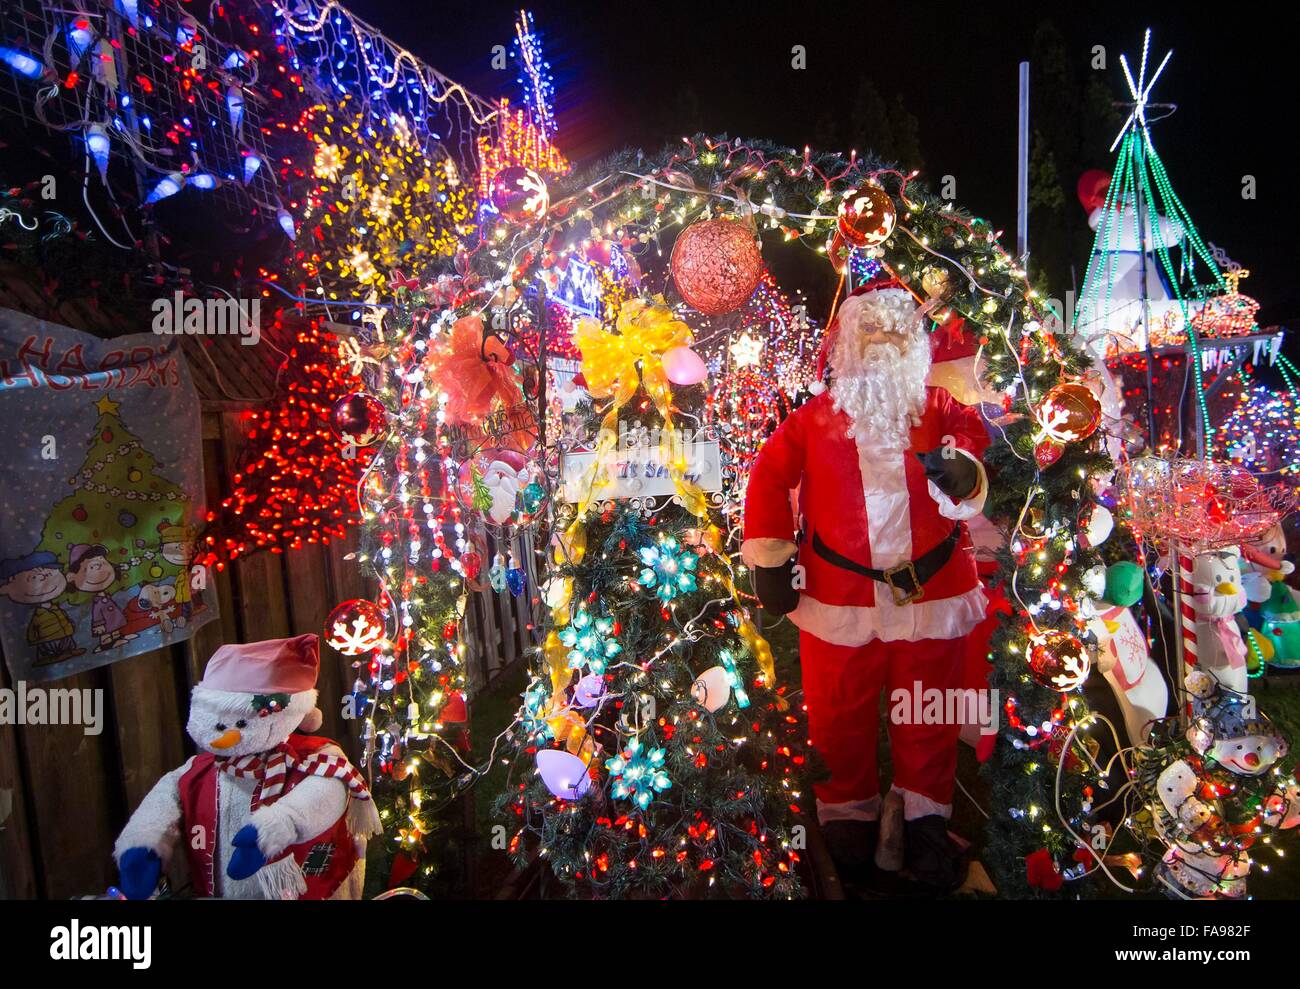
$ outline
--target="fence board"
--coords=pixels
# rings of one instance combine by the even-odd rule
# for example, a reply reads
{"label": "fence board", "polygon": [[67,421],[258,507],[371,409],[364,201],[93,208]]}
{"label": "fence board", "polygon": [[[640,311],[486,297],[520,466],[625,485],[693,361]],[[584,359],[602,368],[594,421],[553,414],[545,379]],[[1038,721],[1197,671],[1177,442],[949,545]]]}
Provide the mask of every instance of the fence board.
{"label": "fence board", "polygon": [[[29,807],[24,791],[22,767],[19,752],[19,730],[25,730],[12,725],[0,724],[0,808],[8,806],[8,816],[0,821],[0,898],[34,898],[39,892],[31,855],[32,841],[28,821]],[[5,663],[0,662],[0,688],[11,688]]]}
{"label": "fence board", "polygon": [[[333,606],[326,556],[326,546],[310,545],[285,555],[284,562],[289,584],[289,600],[293,630],[298,634],[309,632],[320,634],[326,618]],[[340,707],[336,700],[341,697],[345,689],[341,664],[333,661],[332,650],[322,647],[320,672],[318,681],[319,701],[324,717],[321,734],[334,739],[344,738],[348,730],[342,719]],[[351,678],[346,687],[350,690]]]}
{"label": "fence board", "polygon": [[[26,791],[34,822],[32,855],[40,877],[43,897],[62,899],[101,892],[116,879],[110,852],[124,813],[115,750],[115,729],[110,723],[100,736],[88,736],[81,725],[50,725],[24,728],[23,765]],[[68,689],[105,689],[108,674],[102,669],[62,679],[56,686]]]}

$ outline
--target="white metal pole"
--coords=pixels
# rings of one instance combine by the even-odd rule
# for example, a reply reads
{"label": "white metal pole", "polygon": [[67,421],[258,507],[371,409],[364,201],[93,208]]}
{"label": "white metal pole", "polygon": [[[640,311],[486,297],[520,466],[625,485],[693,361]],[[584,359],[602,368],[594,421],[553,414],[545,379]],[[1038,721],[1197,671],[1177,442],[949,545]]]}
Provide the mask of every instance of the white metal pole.
{"label": "white metal pole", "polygon": [[1028,255],[1029,145],[1029,61],[1021,61],[1019,65],[1018,151],[1017,208],[1017,255],[1023,260]]}

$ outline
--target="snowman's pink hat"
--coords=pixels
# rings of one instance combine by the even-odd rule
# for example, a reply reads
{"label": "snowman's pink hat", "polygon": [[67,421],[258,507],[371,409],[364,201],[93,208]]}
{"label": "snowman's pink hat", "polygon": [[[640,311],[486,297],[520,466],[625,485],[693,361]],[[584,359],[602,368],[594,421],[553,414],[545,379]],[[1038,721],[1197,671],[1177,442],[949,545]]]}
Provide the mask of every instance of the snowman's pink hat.
{"label": "snowman's pink hat", "polygon": [[315,689],[319,669],[319,641],[317,635],[311,633],[289,638],[267,640],[255,643],[223,645],[216,650],[206,668],[199,687],[234,693],[259,694],[295,694]]}

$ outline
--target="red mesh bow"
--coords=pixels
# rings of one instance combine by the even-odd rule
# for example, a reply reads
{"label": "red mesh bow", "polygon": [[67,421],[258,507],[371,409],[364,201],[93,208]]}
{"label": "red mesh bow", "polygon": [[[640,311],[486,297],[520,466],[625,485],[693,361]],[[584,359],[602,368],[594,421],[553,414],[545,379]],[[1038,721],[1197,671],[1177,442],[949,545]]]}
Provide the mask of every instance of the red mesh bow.
{"label": "red mesh bow", "polygon": [[425,362],[426,372],[433,387],[444,391],[448,397],[445,412],[448,421],[457,424],[469,424],[481,421],[492,409],[495,401],[508,408],[523,401],[523,393],[512,365],[496,361],[486,361],[482,358],[483,322],[478,315],[462,317],[454,323],[449,333],[434,344]]}

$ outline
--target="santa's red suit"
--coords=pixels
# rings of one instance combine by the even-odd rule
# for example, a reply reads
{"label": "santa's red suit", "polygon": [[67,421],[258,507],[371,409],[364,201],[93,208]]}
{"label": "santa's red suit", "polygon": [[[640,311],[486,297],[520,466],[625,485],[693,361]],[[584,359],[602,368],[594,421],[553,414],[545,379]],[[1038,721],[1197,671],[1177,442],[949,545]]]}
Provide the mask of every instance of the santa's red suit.
{"label": "santa's red suit", "polygon": [[[793,413],[764,444],[748,482],[742,553],[752,567],[779,567],[795,553],[796,528],[790,493],[797,488],[802,527],[797,547],[800,598],[790,617],[801,630],[800,653],[812,741],[831,771],[831,780],[815,785],[819,820],[875,820],[881,803],[876,759],[878,711],[882,692],[906,691],[912,714],[920,708],[910,698],[962,687],[966,636],[985,616],[986,602],[964,520],[981,512],[988,486],[979,459],[989,439],[977,410],[959,404],[943,388],[927,387],[921,420],[911,430],[906,449],[852,436],[850,416],[836,409],[831,392],[822,392]],[[959,724],[921,724],[905,712],[889,723],[894,789],[900,792],[906,820],[951,813]],[[928,479],[919,455],[944,448],[976,462],[980,481],[969,497],[955,502]]]}

